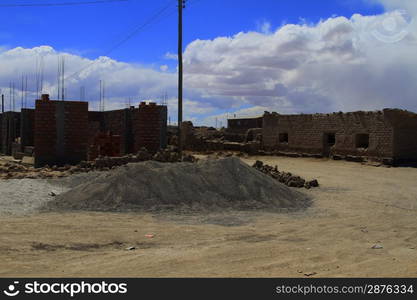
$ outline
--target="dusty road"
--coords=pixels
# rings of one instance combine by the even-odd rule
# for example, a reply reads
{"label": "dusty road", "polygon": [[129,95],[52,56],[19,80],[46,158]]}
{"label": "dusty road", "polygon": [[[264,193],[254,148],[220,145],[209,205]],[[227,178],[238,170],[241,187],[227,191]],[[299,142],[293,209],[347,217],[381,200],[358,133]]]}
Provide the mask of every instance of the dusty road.
{"label": "dusty road", "polygon": [[[37,214],[22,217],[0,216],[0,276],[21,277],[29,276],[154,277],[232,277],[391,277],[417,277],[417,168],[380,168],[342,161],[330,161],[300,158],[262,157],[265,162],[309,179],[317,178],[322,187],[304,192],[314,197],[313,206],[303,213],[286,214],[226,212],[222,215],[180,216],[142,214],[76,213],[59,214],[55,213]],[[371,249],[375,244],[382,245],[383,249]],[[154,238],[146,238],[145,234],[153,234]],[[132,246],[137,249],[129,251],[125,249]],[[247,162],[251,163],[257,158],[250,158]]]}

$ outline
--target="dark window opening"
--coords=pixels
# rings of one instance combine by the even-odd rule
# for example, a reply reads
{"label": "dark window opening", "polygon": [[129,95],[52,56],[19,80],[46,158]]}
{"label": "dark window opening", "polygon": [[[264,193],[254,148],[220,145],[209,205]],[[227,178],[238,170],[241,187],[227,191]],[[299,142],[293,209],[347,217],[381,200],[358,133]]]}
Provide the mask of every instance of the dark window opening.
{"label": "dark window opening", "polygon": [[333,133],[328,133],[324,136],[326,136],[326,142],[328,146],[334,146],[336,143],[336,135]]}
{"label": "dark window opening", "polygon": [[369,134],[357,134],[356,137],[356,148],[365,148],[365,149],[369,147]]}
{"label": "dark window opening", "polygon": [[279,136],[279,143],[288,143],[289,139],[288,138],[288,133],[280,133]]}

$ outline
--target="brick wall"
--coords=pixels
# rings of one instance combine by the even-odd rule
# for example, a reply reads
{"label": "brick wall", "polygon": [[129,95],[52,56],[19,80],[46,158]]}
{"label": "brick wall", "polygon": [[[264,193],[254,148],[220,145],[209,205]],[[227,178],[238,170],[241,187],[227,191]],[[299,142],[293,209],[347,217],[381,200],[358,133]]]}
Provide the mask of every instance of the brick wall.
{"label": "brick wall", "polygon": [[35,114],[35,110],[33,109],[23,109],[21,110],[20,121],[20,132],[21,142],[22,152],[24,149],[24,147],[29,146],[33,146],[34,144],[34,130]]}
{"label": "brick wall", "polygon": [[394,128],[394,160],[400,162],[417,161],[417,114],[408,111],[398,110],[391,109],[383,111]]}
{"label": "brick wall", "polygon": [[20,112],[13,112],[9,111],[2,114],[2,124],[1,128],[2,132],[1,137],[2,138],[1,145],[1,152],[6,155],[12,155],[12,144],[16,139],[16,138],[20,137]]}
{"label": "brick wall", "polygon": [[133,147],[132,120],[133,116],[138,109],[133,108],[119,110],[107,111],[103,112],[93,111],[88,113],[89,117],[89,143],[90,145],[94,143],[95,138],[99,135],[105,134],[116,135],[120,137],[120,141],[118,143],[120,148],[117,152],[123,155],[133,152]]}
{"label": "brick wall", "polygon": [[75,101],[55,101],[45,100],[36,100],[35,111],[35,133],[34,137],[35,151],[35,166],[38,167],[48,164],[53,165],[74,164],[87,159],[88,137],[88,103]]}
{"label": "brick wall", "polygon": [[[385,158],[392,158],[394,155],[394,130],[390,122],[384,112],[354,112],[352,113],[318,114],[310,115],[281,115],[274,113],[267,113],[264,115],[263,128],[263,147],[268,150],[277,150],[285,152],[290,152],[325,155],[346,155]],[[369,145],[366,149],[357,147],[356,140],[358,134],[362,134],[369,135]],[[326,134],[334,135],[335,139],[335,144],[331,146],[327,144]],[[280,142],[280,134],[288,134],[288,142]]]}
{"label": "brick wall", "polygon": [[167,107],[151,103],[147,104],[142,102],[133,117],[134,152],[140,151],[140,148],[144,147],[151,152],[155,152],[162,148],[165,148],[167,143]]}
{"label": "brick wall", "polygon": [[262,128],[263,121],[263,117],[258,117],[256,118],[250,118],[232,119],[228,119],[228,125],[227,132],[233,133],[244,134],[250,129],[255,128]]}
{"label": "brick wall", "polygon": [[0,114],[0,151],[2,154],[3,150],[3,128],[2,130],[3,126],[3,114]]}

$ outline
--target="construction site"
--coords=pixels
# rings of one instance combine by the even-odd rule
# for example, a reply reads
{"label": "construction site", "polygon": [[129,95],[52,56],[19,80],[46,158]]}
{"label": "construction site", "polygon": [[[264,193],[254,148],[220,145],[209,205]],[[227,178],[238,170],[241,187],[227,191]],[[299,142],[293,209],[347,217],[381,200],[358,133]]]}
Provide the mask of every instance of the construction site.
{"label": "construction site", "polygon": [[42,87],[37,90],[31,107],[22,104],[26,96],[22,76],[22,103],[20,111],[15,109],[12,95],[7,110],[3,94],[0,121],[0,277],[100,277],[293,277],[304,278],[357,277],[417,277],[417,114],[404,109],[388,108],[382,110],[305,114],[287,114],[266,111],[261,115],[228,118],[226,127],[196,126],[182,115],[188,103],[183,94],[182,12],[186,1],[175,3],[179,18],[178,59],[178,117],[176,126],[170,124],[167,102],[132,100],[126,108],[104,110],[100,80],[100,109],[94,110],[95,102],[65,98],[63,63],[59,61],[58,96],[55,100]]}
{"label": "construction site", "polygon": [[88,111],[88,102],[52,100],[46,94],[36,101],[35,109],[1,113],[0,201],[2,241],[0,250],[2,261],[2,275],[13,276],[197,276],[261,276],[322,277],[341,276],[416,276],[412,261],[416,258],[415,211],[415,168],[411,167],[417,158],[417,114],[392,108],[383,111],[304,115],[283,115],[267,112],[261,117],[228,119],[228,128],[196,127],[190,122],[183,122],[180,128],[167,125],[167,106],[144,102],[126,109],[110,111]]}

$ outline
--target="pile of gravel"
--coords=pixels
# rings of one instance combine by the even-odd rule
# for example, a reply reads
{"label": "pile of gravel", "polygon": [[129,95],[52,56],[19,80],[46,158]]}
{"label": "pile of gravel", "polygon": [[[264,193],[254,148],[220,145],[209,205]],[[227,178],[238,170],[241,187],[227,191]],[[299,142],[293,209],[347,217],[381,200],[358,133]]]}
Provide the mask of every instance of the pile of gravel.
{"label": "pile of gravel", "polygon": [[280,183],[266,175],[249,166],[236,157],[217,160],[205,160],[195,163],[163,163],[152,161],[137,163],[131,163],[95,177],[89,181],[79,185],[68,191],[59,195],[53,200],[47,203],[47,208],[55,210],[84,210],[107,211],[182,209],[198,210],[237,209],[249,209],[272,208],[293,210],[308,207],[309,201],[307,196]]}

